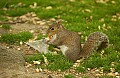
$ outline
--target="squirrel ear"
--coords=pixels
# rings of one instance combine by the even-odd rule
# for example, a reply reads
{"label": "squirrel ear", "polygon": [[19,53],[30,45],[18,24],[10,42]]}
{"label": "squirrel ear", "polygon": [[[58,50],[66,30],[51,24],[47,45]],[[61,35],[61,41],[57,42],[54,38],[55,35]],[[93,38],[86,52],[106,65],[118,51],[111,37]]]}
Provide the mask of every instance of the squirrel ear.
{"label": "squirrel ear", "polygon": [[65,28],[64,27],[61,23],[61,21],[58,21],[56,22],[58,27],[61,29]]}
{"label": "squirrel ear", "polygon": [[58,26],[62,29],[64,29],[64,26],[61,24]]}

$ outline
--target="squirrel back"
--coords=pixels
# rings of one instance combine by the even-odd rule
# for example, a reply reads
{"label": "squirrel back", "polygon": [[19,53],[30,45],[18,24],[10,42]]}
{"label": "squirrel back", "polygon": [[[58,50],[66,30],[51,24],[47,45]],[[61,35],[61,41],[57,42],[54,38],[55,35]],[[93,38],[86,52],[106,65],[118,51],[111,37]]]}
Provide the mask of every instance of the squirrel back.
{"label": "squirrel back", "polygon": [[48,38],[48,44],[50,44],[58,46],[61,50],[62,52],[69,60],[74,61],[75,61],[81,57],[87,57],[95,50],[100,50],[107,47],[108,43],[108,37],[103,33],[99,32],[95,32],[89,35],[89,36],[83,47],[81,47],[81,41],[80,43],[81,36],[78,35],[78,33],[70,31],[66,29],[59,23],[59,22],[55,24],[51,26],[50,26],[47,32],[49,40]]}

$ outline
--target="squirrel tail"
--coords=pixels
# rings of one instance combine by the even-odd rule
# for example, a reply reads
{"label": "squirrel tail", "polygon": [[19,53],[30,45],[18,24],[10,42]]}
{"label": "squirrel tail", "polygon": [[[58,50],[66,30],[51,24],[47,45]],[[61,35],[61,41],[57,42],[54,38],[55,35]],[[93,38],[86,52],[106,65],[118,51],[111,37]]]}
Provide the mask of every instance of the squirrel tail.
{"label": "squirrel tail", "polygon": [[80,56],[81,57],[88,57],[90,55],[92,55],[90,54],[94,51],[99,51],[107,47],[109,42],[107,35],[101,32],[95,32],[91,34],[90,34],[88,38],[87,39],[87,40],[83,46]]}

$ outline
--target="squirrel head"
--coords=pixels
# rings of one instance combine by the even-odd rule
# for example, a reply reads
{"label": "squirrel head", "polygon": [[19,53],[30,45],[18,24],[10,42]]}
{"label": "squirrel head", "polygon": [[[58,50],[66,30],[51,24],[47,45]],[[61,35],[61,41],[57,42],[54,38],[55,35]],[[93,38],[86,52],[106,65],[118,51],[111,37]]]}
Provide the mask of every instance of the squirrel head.
{"label": "squirrel head", "polygon": [[61,26],[63,25],[59,22],[56,22],[56,23],[50,26],[49,27],[47,31],[47,36],[48,34],[49,39],[52,39],[54,35],[55,35],[63,30],[64,30],[64,26]]}

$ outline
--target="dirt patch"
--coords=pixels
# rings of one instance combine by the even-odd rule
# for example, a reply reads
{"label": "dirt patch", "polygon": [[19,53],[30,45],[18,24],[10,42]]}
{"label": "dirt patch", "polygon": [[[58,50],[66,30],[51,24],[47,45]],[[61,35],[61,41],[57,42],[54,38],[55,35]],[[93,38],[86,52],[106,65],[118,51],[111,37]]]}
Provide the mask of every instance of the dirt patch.
{"label": "dirt patch", "polygon": [[8,33],[8,30],[0,27],[0,35]]}
{"label": "dirt patch", "polygon": [[[27,45],[23,43],[24,44],[17,46],[18,45],[13,45],[3,44],[3,43],[0,45],[4,46],[4,49],[1,48],[1,52],[4,53],[0,55],[3,56],[6,54],[6,56],[4,57],[0,57],[0,59],[2,59],[4,60],[1,60],[0,65],[1,63],[0,67],[4,68],[0,71],[0,73],[2,78],[11,78],[9,77],[16,78],[64,78],[64,75],[67,74],[72,74],[76,76],[76,78],[82,77],[83,76],[87,76],[93,78],[95,78],[92,74],[88,72],[89,73],[84,73],[86,74],[76,72],[74,69],[69,69],[63,72],[59,71],[50,71],[46,69],[42,69],[42,71],[40,72],[36,72],[36,71],[32,66],[27,68],[25,66],[25,61],[23,57],[24,55],[33,54],[34,54],[35,50],[31,48]],[[8,31],[8,33],[18,33],[24,31],[30,31],[34,36],[34,37],[39,35],[40,34],[46,34],[46,31],[48,27],[48,25],[38,25],[25,23],[19,24],[21,23],[15,23],[17,24],[12,24],[11,26],[11,30]]]}
{"label": "dirt patch", "polygon": [[1,58],[0,63],[1,70],[0,71],[1,77],[10,77],[15,74],[23,74],[23,73],[25,70],[24,65],[25,61],[21,53],[22,52],[15,51],[17,50],[9,49],[4,48],[6,47],[0,46],[0,60]]}
{"label": "dirt patch", "polygon": [[[99,76],[96,76],[97,73],[93,70],[94,71],[89,71],[86,73],[80,73],[79,71],[79,73],[75,71],[76,70],[71,68],[63,72],[59,71],[50,71],[46,69],[42,69],[42,71],[38,72],[36,72],[34,68],[32,66],[27,68],[25,66],[25,61],[23,57],[25,56],[23,55],[34,54],[35,50],[30,48],[30,47],[25,44],[24,43],[18,46],[16,45],[11,45],[3,43],[1,44],[0,42],[0,68],[1,66],[0,74],[1,78],[63,78],[65,74],[71,74],[75,75],[76,78],[81,78],[79,77],[87,76],[91,78],[95,78]],[[9,25],[11,26],[11,28],[10,30],[6,30],[2,28],[0,28],[0,35],[8,33],[18,33],[23,31],[27,31],[31,32],[34,36],[35,37],[39,35],[40,34],[46,34],[46,30],[48,29],[48,23],[50,23],[50,21],[42,20],[38,19],[34,13],[28,13],[28,14],[18,17],[9,17],[10,20],[8,22],[13,24]],[[18,22],[23,22],[21,23],[16,23]],[[54,20],[53,18],[52,20]],[[99,73],[98,75],[100,75]]]}
{"label": "dirt patch", "polygon": [[29,68],[25,68],[25,60],[24,60],[22,52],[12,49],[6,49],[5,47],[1,46],[0,47],[0,60],[1,58],[0,63],[0,68],[1,66],[0,73],[0,77],[3,78],[48,78],[48,74],[46,74],[43,72],[39,73],[35,73],[35,70],[32,68],[27,69]]}
{"label": "dirt patch", "polygon": [[33,33],[33,35],[46,34],[46,31],[48,27],[48,25],[37,25],[25,23],[22,24],[19,23],[11,25],[11,31],[10,29],[9,33],[16,33],[24,31],[28,31],[32,33]]}

